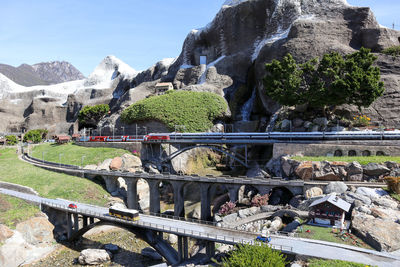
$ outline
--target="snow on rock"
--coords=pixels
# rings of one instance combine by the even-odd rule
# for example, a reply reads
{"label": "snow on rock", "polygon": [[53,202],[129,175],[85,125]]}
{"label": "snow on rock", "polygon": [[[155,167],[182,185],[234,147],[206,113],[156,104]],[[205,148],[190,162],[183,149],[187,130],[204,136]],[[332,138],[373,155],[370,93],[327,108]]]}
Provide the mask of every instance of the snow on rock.
{"label": "snow on rock", "polygon": [[[114,56],[110,55],[103,59],[102,61],[89,76],[85,81],[84,86],[91,86],[98,85],[95,87],[109,87],[112,80],[113,80],[121,74],[123,78],[130,79],[134,78],[138,72],[122,61]],[[97,88],[100,89],[102,88]]]}
{"label": "snow on rock", "polygon": [[[21,93],[25,93],[30,92],[37,98],[49,97],[59,99],[60,104],[65,103],[69,94],[76,94],[79,90],[90,89],[107,89],[112,87],[114,79],[120,76],[125,79],[131,79],[135,77],[138,72],[114,56],[107,56],[95,69],[89,76],[87,79],[73,81],[50,85],[41,85],[28,87],[19,85],[0,73],[0,99],[17,99],[21,98]],[[164,63],[168,63],[171,59],[167,59]]]}

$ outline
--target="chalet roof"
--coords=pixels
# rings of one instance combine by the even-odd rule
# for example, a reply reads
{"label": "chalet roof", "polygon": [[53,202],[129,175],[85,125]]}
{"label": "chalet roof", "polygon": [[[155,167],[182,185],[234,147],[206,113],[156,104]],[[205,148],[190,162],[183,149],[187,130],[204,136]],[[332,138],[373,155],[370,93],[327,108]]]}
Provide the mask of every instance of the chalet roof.
{"label": "chalet roof", "polygon": [[70,136],[57,136],[56,139],[59,140],[70,140]]}
{"label": "chalet roof", "polygon": [[162,83],[158,83],[157,82],[156,87],[169,86],[173,84],[170,82],[160,82]]}
{"label": "chalet roof", "polygon": [[345,211],[348,212],[351,206],[351,204],[345,201],[338,197],[334,194],[330,194],[320,199],[314,201],[310,206],[311,207],[312,207],[325,202],[328,202]]}

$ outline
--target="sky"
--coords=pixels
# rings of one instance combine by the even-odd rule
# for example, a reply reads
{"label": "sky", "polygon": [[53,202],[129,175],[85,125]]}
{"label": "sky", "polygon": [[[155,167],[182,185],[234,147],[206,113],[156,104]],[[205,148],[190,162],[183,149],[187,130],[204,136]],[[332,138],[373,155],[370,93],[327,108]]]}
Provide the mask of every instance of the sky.
{"label": "sky", "polygon": [[[145,70],[163,58],[176,57],[180,54],[183,42],[187,34],[193,29],[204,27],[212,20],[221,7],[225,0],[119,0],[112,1],[98,0],[0,0],[0,63],[12,65],[16,67],[23,63],[32,64],[49,61],[62,60],[70,62],[86,76],[90,74],[103,58],[109,55],[114,55],[136,70]],[[396,30],[400,30],[400,0],[348,0],[349,4],[359,6],[370,6],[381,25],[391,28],[394,22]]]}

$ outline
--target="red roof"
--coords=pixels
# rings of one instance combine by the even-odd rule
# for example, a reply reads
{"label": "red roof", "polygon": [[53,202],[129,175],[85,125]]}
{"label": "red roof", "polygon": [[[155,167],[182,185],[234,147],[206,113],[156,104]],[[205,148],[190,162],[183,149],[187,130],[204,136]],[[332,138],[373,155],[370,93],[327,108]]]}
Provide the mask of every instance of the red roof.
{"label": "red roof", "polygon": [[57,136],[56,139],[59,140],[70,140],[70,136]]}

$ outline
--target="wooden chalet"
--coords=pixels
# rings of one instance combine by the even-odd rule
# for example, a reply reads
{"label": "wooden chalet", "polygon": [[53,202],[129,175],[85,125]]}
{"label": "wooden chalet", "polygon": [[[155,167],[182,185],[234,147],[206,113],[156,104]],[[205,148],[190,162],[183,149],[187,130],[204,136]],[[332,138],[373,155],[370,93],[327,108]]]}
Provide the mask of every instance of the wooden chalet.
{"label": "wooden chalet", "polygon": [[71,139],[71,137],[69,136],[63,136],[59,135],[55,137],[55,141],[59,144],[61,144],[68,143]]}
{"label": "wooden chalet", "polygon": [[345,201],[338,197],[334,194],[328,195],[320,199],[314,201],[310,206],[309,216],[313,223],[317,224],[326,225],[336,226],[342,229],[344,228],[345,213],[349,211],[351,204]]}

